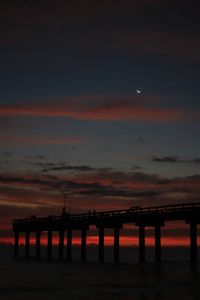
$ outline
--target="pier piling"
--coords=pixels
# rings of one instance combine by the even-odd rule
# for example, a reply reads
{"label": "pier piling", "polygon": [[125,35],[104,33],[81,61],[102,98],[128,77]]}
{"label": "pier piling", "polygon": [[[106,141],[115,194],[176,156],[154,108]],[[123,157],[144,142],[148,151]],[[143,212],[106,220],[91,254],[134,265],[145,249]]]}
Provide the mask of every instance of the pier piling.
{"label": "pier piling", "polygon": [[47,242],[47,256],[50,261],[52,257],[52,231],[50,230],[48,231]]}
{"label": "pier piling", "polygon": [[104,261],[104,229],[105,228],[101,227],[99,229],[99,261],[102,262]]}
{"label": "pier piling", "polygon": [[161,262],[161,227],[158,225],[156,225],[155,228],[155,261],[157,262]]}
{"label": "pier piling", "polygon": [[86,259],[86,229],[82,229],[81,234],[81,258],[84,262]]}
{"label": "pier piling", "polygon": [[114,230],[114,262],[118,262],[119,260],[119,227],[115,227]]}
{"label": "pier piling", "polygon": [[190,223],[190,256],[191,262],[192,264],[196,264],[197,262],[197,224],[195,223]]}
{"label": "pier piling", "polygon": [[41,252],[40,254],[41,250],[41,231],[36,231],[36,258],[39,259],[40,259],[40,256]]}
{"label": "pier piling", "polygon": [[25,234],[25,254],[26,258],[29,258],[30,252],[29,254],[30,250],[30,231],[26,231]]}
{"label": "pier piling", "polygon": [[14,233],[14,257],[16,257],[17,258],[19,254],[19,233],[20,232],[16,231]]}
{"label": "pier piling", "polygon": [[139,262],[145,262],[145,226],[143,225],[139,225]]}
{"label": "pier piling", "polygon": [[59,233],[59,247],[58,256],[61,261],[63,259],[64,245],[64,230],[60,230]]}
{"label": "pier piling", "polygon": [[72,257],[72,229],[70,229],[72,228],[68,229],[67,234],[67,260],[70,261]]}

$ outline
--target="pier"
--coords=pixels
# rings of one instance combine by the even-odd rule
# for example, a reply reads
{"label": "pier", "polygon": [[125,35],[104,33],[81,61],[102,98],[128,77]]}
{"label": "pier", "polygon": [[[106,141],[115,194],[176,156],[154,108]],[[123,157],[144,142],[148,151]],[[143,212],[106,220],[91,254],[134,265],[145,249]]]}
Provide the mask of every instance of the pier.
{"label": "pier", "polygon": [[[119,236],[124,224],[133,224],[138,227],[139,235],[139,262],[145,262],[145,227],[154,227],[155,231],[155,262],[161,262],[161,249],[162,251],[161,237],[162,229],[167,221],[183,221],[190,226],[190,260],[192,264],[197,264],[197,226],[200,222],[200,203],[186,203],[180,204],[162,206],[148,207],[133,207],[123,210],[81,213],[82,214],[70,214],[66,213],[59,216],[55,216],[39,217],[33,216],[29,218],[13,220],[14,244],[14,254],[17,258],[19,254],[19,235],[23,233],[25,236],[25,255],[28,259],[30,252],[30,234],[34,233],[36,237],[35,241],[35,257],[40,260],[41,234],[47,231],[47,257],[50,261],[52,257],[52,236],[53,232],[58,232],[59,238],[58,253],[58,257],[61,261],[65,255],[67,260],[70,261],[72,257],[72,241],[73,231],[78,230],[81,232],[81,259],[85,262],[87,251],[87,233],[91,226],[95,226],[98,230],[99,239],[98,244],[99,261],[104,262],[104,243],[105,229],[109,228],[113,229],[114,237],[114,244],[113,261],[119,262]],[[66,250],[65,252],[64,239],[66,234],[67,240]]]}

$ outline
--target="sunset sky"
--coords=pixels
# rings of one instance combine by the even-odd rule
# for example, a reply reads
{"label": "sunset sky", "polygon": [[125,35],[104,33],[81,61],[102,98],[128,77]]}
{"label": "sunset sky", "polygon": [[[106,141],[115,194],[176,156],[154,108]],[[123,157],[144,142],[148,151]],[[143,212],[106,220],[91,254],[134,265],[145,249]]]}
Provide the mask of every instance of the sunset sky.
{"label": "sunset sky", "polygon": [[[180,0],[115,0],[98,1],[30,0],[2,0],[0,4],[0,163],[0,242],[11,236],[11,219],[34,215],[60,214],[63,203],[63,190],[70,196],[72,212],[86,212],[90,209],[100,210],[121,209],[136,205],[146,206],[186,202],[198,202],[200,193],[200,54],[199,12],[197,2]],[[168,234],[183,236],[182,227],[176,224]],[[126,230],[128,236],[133,234]],[[66,206],[69,210],[69,199]]]}

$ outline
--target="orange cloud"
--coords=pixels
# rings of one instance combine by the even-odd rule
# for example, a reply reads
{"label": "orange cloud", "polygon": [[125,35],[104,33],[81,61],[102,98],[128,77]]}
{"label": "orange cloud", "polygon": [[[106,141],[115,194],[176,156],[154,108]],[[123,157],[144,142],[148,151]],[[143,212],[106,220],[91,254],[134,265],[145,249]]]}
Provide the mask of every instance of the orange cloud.
{"label": "orange cloud", "polygon": [[194,112],[182,109],[183,108],[171,108],[159,106],[159,101],[149,98],[133,96],[122,98],[97,95],[91,96],[84,96],[68,98],[61,100],[40,101],[40,103],[33,102],[22,103],[11,105],[0,105],[0,115],[5,116],[29,116],[38,117],[42,116],[49,117],[67,117],[81,120],[116,121],[145,122],[167,122],[186,121],[190,121],[194,119],[198,119],[198,115]]}

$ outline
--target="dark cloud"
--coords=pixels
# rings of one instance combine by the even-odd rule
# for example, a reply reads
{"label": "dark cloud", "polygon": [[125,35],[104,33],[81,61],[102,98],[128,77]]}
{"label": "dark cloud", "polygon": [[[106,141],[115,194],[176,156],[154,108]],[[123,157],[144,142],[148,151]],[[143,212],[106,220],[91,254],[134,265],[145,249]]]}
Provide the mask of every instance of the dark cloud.
{"label": "dark cloud", "polygon": [[45,159],[47,158],[43,155],[37,154],[39,155],[26,155],[25,158],[29,160],[36,160]]}
{"label": "dark cloud", "polygon": [[3,152],[2,155],[2,157],[7,158],[11,158],[12,154],[9,152]]}
{"label": "dark cloud", "polygon": [[161,178],[157,175],[138,172],[128,172],[130,173],[108,171],[110,169],[105,169],[100,172],[93,173],[89,175],[90,177],[86,174],[80,177],[72,176],[66,177],[42,175],[37,177],[35,176],[6,175],[0,174],[1,191],[3,191],[4,187],[16,188],[17,185],[22,189],[28,186],[31,187],[38,188],[38,190],[55,191],[67,191],[71,194],[76,195],[101,196],[110,197],[140,197],[142,198],[162,195],[172,193],[185,193],[185,194],[198,192],[199,189],[200,175],[195,175],[182,178],[172,178],[174,179]]}
{"label": "dark cloud", "polygon": [[166,162],[175,163],[180,162],[180,159],[176,156],[168,156],[164,157],[154,157],[153,156],[152,161],[157,162]]}
{"label": "dark cloud", "polygon": [[194,161],[192,162],[196,163],[200,163],[200,158],[196,158],[192,160]]}
{"label": "dark cloud", "polygon": [[144,138],[140,137],[138,137],[137,140],[138,142],[144,144],[145,142]]}
{"label": "dark cloud", "polygon": [[[144,198],[149,197],[156,196],[160,195],[161,191],[156,191],[144,189],[141,191],[133,191],[124,187],[120,188],[117,188],[111,185],[113,184],[107,185],[102,184],[104,183],[96,182],[92,183],[82,182],[78,182],[74,180],[62,180],[58,178],[35,178],[13,177],[0,176],[0,182],[3,183],[15,184],[18,183],[26,185],[39,186],[41,190],[59,190],[64,190],[68,191],[72,195],[98,196],[103,197],[123,197],[128,198],[132,197],[137,198]],[[2,186],[0,190],[2,192],[6,190]],[[20,194],[21,185],[18,191]],[[46,189],[41,188],[46,186]],[[18,190],[13,189],[16,191]]]}
{"label": "dark cloud", "polygon": [[[42,173],[46,173],[54,171],[61,171],[80,172],[108,172],[112,171],[112,168],[106,167],[97,168],[87,165],[70,165],[64,162],[54,162],[56,163],[50,162],[35,162],[29,161],[25,163],[27,163],[31,165],[31,166],[38,167],[42,169],[41,171]],[[41,158],[41,156],[36,156],[33,158],[37,159]]]}
{"label": "dark cloud", "polygon": [[37,205],[30,207],[32,206],[21,206],[23,205],[18,206],[13,203],[9,203],[6,205],[0,204],[0,216],[1,220],[7,220],[9,226],[10,228],[11,219],[16,218],[23,218],[32,215],[44,216],[48,214],[51,215],[52,213],[52,205],[43,205],[45,204],[38,206]]}
{"label": "dark cloud", "polygon": [[78,194],[80,189],[88,189],[93,188],[97,189],[102,187],[100,183],[94,183],[80,182],[73,180],[66,179],[62,179],[58,177],[53,176],[45,176],[37,177],[31,176],[25,177],[21,176],[3,175],[1,173],[0,178],[0,183],[3,184],[20,184],[21,187],[25,187],[29,185],[32,186],[37,186],[41,189],[45,188],[48,190],[61,190],[68,189],[73,191]]}
{"label": "dark cloud", "polygon": [[150,190],[143,191],[137,192],[129,191],[125,190],[121,190],[109,187],[108,189],[104,187],[103,189],[102,187],[100,188],[87,190],[85,191],[81,191],[80,194],[83,195],[97,196],[108,197],[125,197],[132,198],[130,197],[137,198],[144,198],[148,197],[159,196],[160,194],[159,192]]}
{"label": "dark cloud", "polygon": [[92,167],[85,165],[75,166],[67,165],[69,166],[63,165],[59,166],[57,166],[46,168],[48,169],[43,169],[42,171],[43,173],[53,171],[70,171],[83,172],[87,172],[96,171],[96,169]]}
{"label": "dark cloud", "polygon": [[142,172],[131,172],[115,171],[111,171],[109,172],[100,172],[96,174],[96,177],[99,179],[108,179],[115,180],[119,181],[119,180],[123,182],[130,181],[134,183],[134,182],[147,183],[159,183],[160,180],[162,180],[159,175],[155,174],[150,174]]}
{"label": "dark cloud", "polygon": [[131,170],[138,170],[142,168],[139,166],[133,165],[135,166],[132,166]]}
{"label": "dark cloud", "polygon": [[72,149],[74,151],[78,151],[76,152],[80,151],[79,147],[75,146],[73,146]]}
{"label": "dark cloud", "polygon": [[176,156],[166,156],[162,157],[154,157],[153,156],[152,161],[156,162],[167,163],[195,163],[199,164],[200,162],[200,158],[188,159],[181,159],[180,157]]}
{"label": "dark cloud", "polygon": [[14,183],[12,184],[19,183],[29,184],[38,185],[49,185],[50,183],[49,181],[44,179],[38,178],[34,177],[36,178],[30,176],[26,178],[22,176],[18,176],[6,175],[1,174],[0,177],[0,183]]}
{"label": "dark cloud", "polygon": [[196,175],[188,176],[187,175],[186,179],[194,181],[200,181],[200,175],[198,174],[194,174]]}
{"label": "dark cloud", "polygon": [[108,173],[113,172],[113,168],[109,167],[103,167],[99,168],[96,168],[96,171],[100,173],[106,173],[104,174]]}

